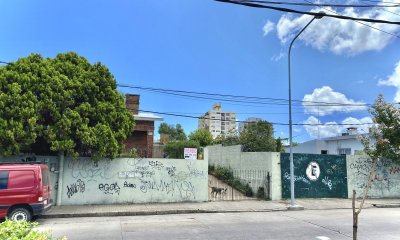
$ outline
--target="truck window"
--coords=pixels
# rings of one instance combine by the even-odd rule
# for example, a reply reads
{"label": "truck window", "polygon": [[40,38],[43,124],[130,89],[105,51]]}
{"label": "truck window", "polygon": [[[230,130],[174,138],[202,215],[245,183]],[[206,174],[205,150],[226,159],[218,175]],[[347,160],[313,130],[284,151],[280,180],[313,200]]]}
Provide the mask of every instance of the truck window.
{"label": "truck window", "polygon": [[0,190],[5,189],[7,189],[8,183],[8,178],[9,172],[7,171],[0,171]]}
{"label": "truck window", "polygon": [[34,187],[35,183],[35,175],[34,171],[26,170],[17,170],[15,171],[13,170],[9,172],[9,178],[13,180],[11,181],[9,181],[8,186],[9,189],[20,188],[26,188],[30,187],[30,188]]}
{"label": "truck window", "polygon": [[48,186],[49,184],[49,173],[48,169],[42,169],[42,180],[43,186]]}

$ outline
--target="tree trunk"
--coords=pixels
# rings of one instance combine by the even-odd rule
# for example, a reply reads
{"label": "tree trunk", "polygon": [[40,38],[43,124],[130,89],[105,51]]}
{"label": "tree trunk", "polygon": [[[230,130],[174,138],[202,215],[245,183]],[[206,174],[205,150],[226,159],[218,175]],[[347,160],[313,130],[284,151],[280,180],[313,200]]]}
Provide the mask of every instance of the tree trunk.
{"label": "tree trunk", "polygon": [[352,202],[353,216],[353,240],[357,240],[357,236],[358,222],[358,213],[356,211],[355,204],[355,200],[356,192],[357,191],[353,190]]}
{"label": "tree trunk", "polygon": [[367,184],[363,192],[363,195],[362,200],[359,207],[357,211],[356,212],[355,200],[356,196],[356,192],[354,189],[353,192],[352,206],[353,210],[353,240],[357,240],[358,228],[358,217],[362,210],[370,187],[372,186],[373,181],[375,177],[376,170],[376,166],[378,161],[378,159],[374,160],[372,160],[370,172]]}

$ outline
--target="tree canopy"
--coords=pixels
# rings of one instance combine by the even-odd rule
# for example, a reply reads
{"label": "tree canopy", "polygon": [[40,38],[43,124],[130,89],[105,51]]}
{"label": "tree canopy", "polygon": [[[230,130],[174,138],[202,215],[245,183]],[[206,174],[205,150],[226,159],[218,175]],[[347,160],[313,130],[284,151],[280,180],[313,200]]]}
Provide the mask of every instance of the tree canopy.
{"label": "tree canopy", "polygon": [[273,132],[273,128],[272,124],[266,121],[260,121],[256,123],[249,123],[241,133],[239,138],[240,142],[243,146],[243,150],[247,152],[265,152],[276,151],[277,146],[274,137]]}
{"label": "tree canopy", "polygon": [[44,58],[38,54],[34,54],[16,61],[0,68],[0,154],[5,156],[27,151],[39,154],[62,153],[72,156],[88,155],[94,158],[103,157],[115,158],[122,150],[123,146],[122,142],[132,131],[134,127],[133,115],[125,108],[123,96],[117,91],[116,81],[107,67],[99,62],[91,64],[83,57],[79,56],[75,53],[58,54],[55,58]]}
{"label": "tree canopy", "polygon": [[364,150],[369,157],[374,161],[376,161],[383,158],[390,159],[393,161],[400,161],[400,109],[393,104],[387,103],[384,99],[382,95],[380,95],[375,102],[370,110],[373,120],[375,124],[370,130],[370,135],[374,141],[370,141],[370,138],[368,137],[363,138]]}
{"label": "tree canopy", "polygon": [[199,142],[200,146],[203,147],[210,145],[213,143],[213,138],[211,133],[206,129],[197,129],[197,130],[189,134],[189,140]]}
{"label": "tree canopy", "polygon": [[175,126],[167,124],[168,123],[161,123],[159,127],[158,133],[161,135],[161,139],[162,143],[166,143],[170,141],[183,141],[187,140],[187,137],[184,131],[184,130],[180,124],[176,124]]}

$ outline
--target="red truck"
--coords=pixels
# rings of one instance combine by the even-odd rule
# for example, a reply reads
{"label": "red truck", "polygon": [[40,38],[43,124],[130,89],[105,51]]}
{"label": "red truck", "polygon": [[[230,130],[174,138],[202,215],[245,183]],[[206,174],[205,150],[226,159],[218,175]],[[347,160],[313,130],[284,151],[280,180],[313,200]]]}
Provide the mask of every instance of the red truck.
{"label": "red truck", "polygon": [[30,221],[33,217],[41,214],[48,210],[52,205],[49,171],[47,166],[43,164],[32,163],[18,164],[0,163],[0,219],[7,217],[12,220],[23,220]]}

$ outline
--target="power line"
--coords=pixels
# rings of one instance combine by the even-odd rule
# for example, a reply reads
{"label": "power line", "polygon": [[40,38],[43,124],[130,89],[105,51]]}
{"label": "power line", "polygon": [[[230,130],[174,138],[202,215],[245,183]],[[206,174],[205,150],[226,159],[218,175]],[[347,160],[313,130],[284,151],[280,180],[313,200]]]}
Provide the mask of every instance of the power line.
{"label": "power line", "polygon": [[362,4],[364,5],[354,4],[337,4],[317,3],[319,4],[311,3],[306,3],[290,2],[274,1],[246,0],[237,0],[238,2],[245,3],[258,3],[265,4],[282,5],[286,5],[305,6],[317,6],[336,7],[344,7],[363,8],[383,7],[399,7],[400,5],[400,4],[396,3],[390,3],[393,5],[382,5],[376,4],[372,5]]}
{"label": "power line", "polygon": [[[189,118],[196,119],[204,119],[217,121],[230,122],[234,122],[231,120],[225,120],[215,119],[211,118],[194,116],[181,114],[175,114],[170,112],[166,112],[152,111],[140,109],[140,112],[149,113],[172,116]],[[375,123],[365,123],[353,124],[333,123],[328,123],[324,124],[318,123],[314,124],[302,123],[295,123],[292,125],[301,126],[357,126],[372,125]],[[273,125],[284,125],[286,126],[290,124],[286,123],[276,122],[271,122],[267,121]],[[235,120],[236,123],[255,123],[250,121],[251,122],[245,121]]]}
{"label": "power line", "polygon": [[240,2],[233,0],[215,0],[215,1],[228,3],[247,6],[249,7],[260,8],[270,9],[279,11],[284,12],[296,13],[301,14],[308,15],[316,17],[322,17],[320,16],[349,20],[356,20],[365,22],[378,23],[392,24],[396,25],[400,25],[400,22],[396,21],[390,21],[378,19],[360,18],[351,17],[347,16],[335,15],[312,12],[301,11],[293,9],[277,7],[259,4],[244,2]]}
{"label": "power line", "polygon": [[[356,22],[363,25],[379,31],[393,36],[399,38],[400,38],[400,36],[397,35],[393,33],[388,32],[377,27],[373,26],[370,25],[357,20],[353,20]],[[330,9],[322,6],[321,4],[319,7],[325,10],[341,16],[345,16],[341,14],[336,12],[336,11]],[[306,0],[303,1],[310,3],[310,1]],[[383,9],[381,9],[385,11],[387,10]],[[398,15],[395,13],[394,13],[394,14]],[[318,3],[317,5],[319,5]],[[390,12],[389,10],[388,12]]]}
{"label": "power line", "polygon": [[[287,105],[289,100],[282,98],[276,98],[264,97],[250,96],[236,95],[215,93],[190,91],[171,89],[155,88],[151,87],[137,86],[122,84],[117,84],[119,87],[135,89],[146,90],[155,92],[160,93],[195,98],[215,100],[219,101],[236,102],[248,103],[270,105]],[[295,100],[291,101],[304,104],[305,103],[307,107],[310,106],[318,106],[333,107],[338,106],[361,107],[366,107],[372,105],[365,103],[343,103],[327,102],[313,101]],[[268,100],[273,102],[261,102],[258,100]],[[217,98],[214,96],[221,97],[225,97],[228,99],[221,98]],[[253,101],[241,100],[244,99],[249,99]]]}

